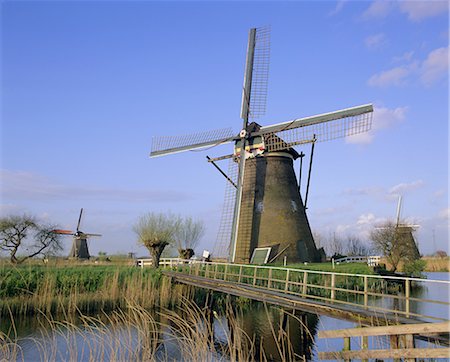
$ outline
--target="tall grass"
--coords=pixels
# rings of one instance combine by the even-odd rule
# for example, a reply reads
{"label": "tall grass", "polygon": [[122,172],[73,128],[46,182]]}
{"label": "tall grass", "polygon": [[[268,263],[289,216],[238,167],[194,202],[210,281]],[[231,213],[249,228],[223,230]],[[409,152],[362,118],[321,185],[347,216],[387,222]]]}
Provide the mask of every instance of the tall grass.
{"label": "tall grass", "polygon": [[166,307],[176,304],[180,295],[188,293],[191,288],[181,285],[172,285],[170,279],[166,278],[158,270],[111,266],[103,266],[47,267],[34,265],[26,267],[4,267],[0,269],[0,315],[11,313],[15,315],[25,315],[40,312],[53,314],[63,311],[71,313],[77,310],[88,312],[103,310],[111,310],[124,307],[131,302],[144,308]]}
{"label": "tall grass", "polygon": [[[207,310],[183,297],[177,310],[163,309],[156,314],[129,302],[126,308],[117,310],[108,314],[104,313],[95,317],[80,314],[78,324],[70,318],[59,321],[43,315],[41,326],[36,336],[28,340],[27,351],[23,351],[20,346],[23,341],[0,333],[0,360],[25,360],[30,357],[30,349],[34,354],[32,358],[47,361],[66,360],[113,361],[169,361],[174,360],[197,361],[261,361],[274,360],[285,361],[306,360],[304,356],[295,354],[290,339],[289,332],[274,324],[266,307],[266,324],[270,326],[278,354],[276,357],[267,355],[262,341],[256,343],[254,335],[249,335],[243,330],[239,312],[229,304],[227,305],[225,322]],[[218,329],[223,332],[222,343],[215,337]]]}

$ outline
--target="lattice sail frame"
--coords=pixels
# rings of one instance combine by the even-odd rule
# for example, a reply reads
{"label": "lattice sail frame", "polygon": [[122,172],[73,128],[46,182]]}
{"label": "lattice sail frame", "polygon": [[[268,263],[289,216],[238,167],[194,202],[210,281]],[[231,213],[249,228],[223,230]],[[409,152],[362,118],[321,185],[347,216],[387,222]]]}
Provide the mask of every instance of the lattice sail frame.
{"label": "lattice sail frame", "polygon": [[270,56],[270,48],[271,42],[270,33],[271,29],[268,25],[267,27],[256,28],[255,43],[253,59],[252,78],[250,97],[249,118],[254,119],[266,114],[266,110],[268,87]]}
{"label": "lattice sail frame", "polygon": [[329,121],[322,121],[321,123],[311,124],[304,126],[298,126],[294,128],[272,132],[264,132],[262,128],[261,130],[265,140],[265,150],[271,152],[278,151],[302,145],[303,144],[313,142],[323,142],[367,132],[371,129],[373,112],[341,118]]}
{"label": "lattice sail frame", "polygon": [[154,157],[181,152],[189,150],[208,147],[212,147],[216,145],[232,142],[236,137],[231,127],[227,128],[201,132],[187,135],[169,136],[158,136],[152,137],[150,157]]}
{"label": "lattice sail frame", "polygon": [[[213,256],[221,258],[227,258],[230,252],[229,248],[230,244],[232,229],[234,206],[236,199],[236,188],[227,180],[226,182],[224,200],[220,222],[216,240],[213,251]],[[238,164],[232,159],[228,159],[228,176],[236,185],[238,174]]]}

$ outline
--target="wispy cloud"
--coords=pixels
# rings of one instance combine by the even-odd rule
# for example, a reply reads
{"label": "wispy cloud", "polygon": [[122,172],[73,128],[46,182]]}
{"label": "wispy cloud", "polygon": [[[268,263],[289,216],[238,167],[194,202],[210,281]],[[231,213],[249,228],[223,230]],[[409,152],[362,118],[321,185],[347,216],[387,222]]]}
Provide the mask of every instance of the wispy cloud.
{"label": "wispy cloud", "polygon": [[423,180],[418,180],[413,182],[405,183],[400,183],[394,186],[389,189],[389,193],[393,195],[404,195],[404,194],[415,190],[424,186],[424,184]]}
{"label": "wispy cloud", "polygon": [[50,200],[83,199],[140,202],[164,202],[169,201],[173,202],[188,199],[188,195],[183,193],[172,190],[144,190],[128,189],[102,188],[90,186],[79,186],[60,184],[40,175],[33,173],[20,171],[0,170],[0,177],[2,181],[1,190],[2,199],[23,200]]}
{"label": "wispy cloud", "polygon": [[363,12],[362,17],[363,20],[372,20],[385,18],[393,12],[396,11],[406,15],[408,19],[415,22],[443,14],[448,12],[448,2],[439,0],[435,1],[395,1],[377,0],[370,3],[369,7]]}
{"label": "wispy cloud", "polygon": [[449,6],[448,1],[399,1],[398,4],[400,11],[401,12],[407,15],[408,19],[414,21],[419,21],[442,14],[448,12]]}
{"label": "wispy cloud", "polygon": [[369,78],[368,83],[369,86],[377,87],[400,86],[406,84],[408,78],[417,66],[415,62],[409,64],[400,66],[374,74],[374,75]]}
{"label": "wispy cloud", "polygon": [[443,47],[431,51],[421,66],[420,73],[421,71],[420,78],[423,84],[429,86],[446,76],[448,73],[449,51],[449,47]]}
{"label": "wispy cloud", "polygon": [[335,7],[332,11],[330,11],[328,15],[331,16],[333,16],[341,12],[343,8],[348,1],[349,0],[338,0]]}
{"label": "wispy cloud", "polygon": [[372,142],[377,132],[381,131],[381,130],[390,128],[395,126],[401,122],[404,121],[408,107],[399,107],[391,109],[384,107],[374,107],[374,112],[371,131],[346,137],[346,142],[353,144],[368,144]]}
{"label": "wispy cloud", "polygon": [[410,52],[405,52],[405,53],[399,56],[394,57],[392,61],[395,63],[400,63],[409,62],[412,60],[414,53],[414,51],[408,51]]}
{"label": "wispy cloud", "polygon": [[378,49],[382,47],[387,43],[387,39],[384,33],[380,33],[372,35],[371,35],[365,38],[364,42],[366,47],[370,50],[373,50]]}
{"label": "wispy cloud", "polygon": [[448,47],[443,47],[432,50],[423,61],[413,60],[413,56],[412,52],[403,54],[402,56],[394,58],[394,61],[399,61],[404,60],[405,64],[400,65],[390,69],[382,71],[371,76],[367,83],[369,86],[378,87],[399,86],[403,86],[419,78],[419,82],[426,86],[430,86],[438,82],[446,77],[448,73],[449,49]]}
{"label": "wispy cloud", "polygon": [[377,1],[373,1],[370,5],[364,12],[362,15],[362,18],[367,20],[368,19],[372,19],[383,18],[387,16],[392,10],[394,6],[391,1],[378,0]]}

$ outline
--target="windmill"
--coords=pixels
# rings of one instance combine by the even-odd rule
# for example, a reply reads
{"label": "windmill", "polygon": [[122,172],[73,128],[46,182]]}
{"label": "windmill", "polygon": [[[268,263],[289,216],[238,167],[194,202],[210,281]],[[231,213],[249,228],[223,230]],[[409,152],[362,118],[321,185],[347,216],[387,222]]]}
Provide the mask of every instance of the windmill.
{"label": "windmill", "polygon": [[[315,245],[293,167],[293,161],[301,156],[294,147],[344,137],[368,131],[371,126],[373,107],[369,104],[266,126],[262,126],[252,120],[265,113],[267,93],[270,47],[270,30],[266,28],[251,28],[249,34],[241,107],[242,129],[237,135],[230,129],[202,132],[187,136],[175,136],[153,137],[150,158],[229,143],[234,143],[234,153],[209,160],[227,179],[232,188],[227,201],[231,209],[222,215],[229,261],[234,262],[249,262],[255,249],[265,248],[273,251],[276,258],[286,257],[288,261],[319,261],[321,256]],[[230,159],[229,175],[222,171],[214,162],[225,159]]]}
{"label": "windmill", "polygon": [[83,208],[81,208],[79,217],[77,227],[75,232],[68,230],[60,230],[62,229],[53,230],[54,233],[64,235],[73,235],[73,242],[69,256],[69,258],[84,259],[89,259],[90,257],[88,248],[87,239],[91,237],[97,237],[102,236],[101,234],[85,233],[80,231],[80,227],[83,210]]}
{"label": "windmill", "polygon": [[415,260],[420,259],[420,253],[415,239],[413,233],[419,226],[415,224],[402,223],[401,220],[402,196],[400,195],[398,200],[396,221],[395,228],[394,239],[396,242],[393,246],[394,252],[396,247],[402,249],[401,255],[405,255],[405,258],[409,260]]}

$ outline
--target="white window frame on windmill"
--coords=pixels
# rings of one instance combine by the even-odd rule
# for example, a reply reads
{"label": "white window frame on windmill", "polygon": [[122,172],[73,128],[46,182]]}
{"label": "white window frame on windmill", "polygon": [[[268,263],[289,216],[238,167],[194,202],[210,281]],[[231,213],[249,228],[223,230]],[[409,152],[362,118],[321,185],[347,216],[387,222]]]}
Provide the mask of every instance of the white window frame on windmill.
{"label": "white window frame on windmill", "polygon": [[[247,140],[246,141],[245,154],[245,158],[247,159],[252,158],[256,158],[255,157],[263,154],[266,148],[265,149],[264,137],[262,136],[256,136],[251,139]],[[241,149],[241,145],[242,141],[238,140],[235,144],[234,153],[234,157],[240,157]]]}
{"label": "white window frame on windmill", "polygon": [[272,248],[273,247],[260,247],[254,249],[251,257],[250,264],[254,264],[254,260],[256,252],[264,250],[266,251],[266,256],[265,256],[263,264],[267,264]]}

